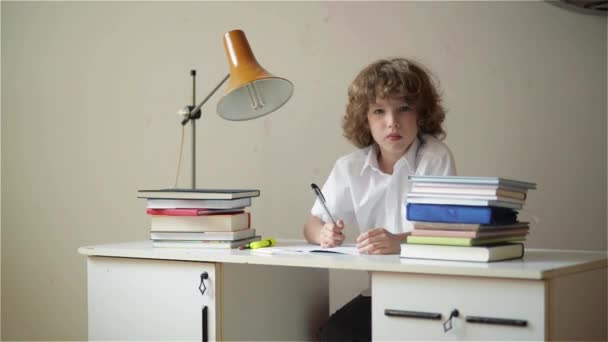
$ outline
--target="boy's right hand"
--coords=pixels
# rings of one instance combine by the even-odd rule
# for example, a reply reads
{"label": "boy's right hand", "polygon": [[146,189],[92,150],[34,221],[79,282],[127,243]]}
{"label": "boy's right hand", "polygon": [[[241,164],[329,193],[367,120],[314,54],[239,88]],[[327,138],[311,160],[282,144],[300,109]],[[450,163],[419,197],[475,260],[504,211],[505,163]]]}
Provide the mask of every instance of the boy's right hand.
{"label": "boy's right hand", "polygon": [[339,219],[335,225],[332,223],[325,223],[320,231],[320,246],[324,248],[333,247],[338,246],[342,244],[345,238],[343,232],[344,226],[344,222]]}

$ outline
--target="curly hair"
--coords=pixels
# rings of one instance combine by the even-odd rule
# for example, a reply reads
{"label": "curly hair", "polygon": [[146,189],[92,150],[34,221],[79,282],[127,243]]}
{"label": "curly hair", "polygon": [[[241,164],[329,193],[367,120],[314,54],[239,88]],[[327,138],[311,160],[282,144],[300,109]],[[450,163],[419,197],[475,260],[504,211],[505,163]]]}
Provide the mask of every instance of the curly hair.
{"label": "curly hair", "polygon": [[386,98],[390,96],[398,96],[415,109],[419,115],[417,122],[419,133],[429,134],[443,140],[446,134],[442,126],[445,116],[445,111],[441,104],[441,97],[431,77],[431,73],[419,64],[409,59],[401,58],[381,59],[365,67],[358,75],[348,89],[348,102],[345,114],[342,121],[343,135],[359,148],[367,147],[374,143],[367,119],[367,114],[370,103],[374,103],[377,98]]}

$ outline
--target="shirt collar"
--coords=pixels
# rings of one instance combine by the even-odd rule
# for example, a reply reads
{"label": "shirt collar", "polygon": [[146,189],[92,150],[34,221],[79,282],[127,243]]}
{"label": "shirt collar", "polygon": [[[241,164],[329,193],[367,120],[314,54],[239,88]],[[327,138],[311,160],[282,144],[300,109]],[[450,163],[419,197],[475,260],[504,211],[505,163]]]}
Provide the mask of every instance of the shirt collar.
{"label": "shirt collar", "polygon": [[[413,170],[415,169],[416,163],[417,152],[420,145],[419,138],[417,137],[412,143],[410,147],[406,153],[396,164],[396,168],[401,166],[403,164],[403,160],[405,160],[410,168]],[[380,171],[377,158],[378,152],[378,148],[376,144],[372,144],[367,151],[367,155],[365,161],[361,170],[361,175],[369,168],[374,169]]]}
{"label": "shirt collar", "polygon": [[420,148],[420,141],[418,135],[415,140],[412,143],[405,155],[405,160],[407,161],[408,165],[412,171],[415,171],[416,167],[416,162],[419,146]]}
{"label": "shirt collar", "polygon": [[361,171],[362,175],[364,171],[369,168],[379,170],[378,165],[377,156],[378,152],[376,144],[372,144],[368,149],[366,158]]}

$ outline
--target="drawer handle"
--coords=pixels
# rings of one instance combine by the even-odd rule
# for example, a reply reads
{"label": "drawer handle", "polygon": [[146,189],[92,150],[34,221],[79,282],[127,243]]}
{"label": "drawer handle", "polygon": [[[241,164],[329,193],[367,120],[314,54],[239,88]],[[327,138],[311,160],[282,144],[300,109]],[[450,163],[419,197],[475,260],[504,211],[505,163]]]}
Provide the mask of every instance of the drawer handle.
{"label": "drawer handle", "polygon": [[202,309],[202,313],[201,311],[202,317],[202,342],[208,342],[208,310],[207,306],[203,306]]}
{"label": "drawer handle", "polygon": [[527,320],[510,319],[498,318],[487,317],[475,316],[466,316],[465,320],[469,323],[493,324],[499,325],[503,325],[523,327],[527,327]]}
{"label": "drawer handle", "polygon": [[207,289],[206,285],[204,284],[204,280],[208,279],[209,277],[208,273],[206,272],[204,272],[200,274],[200,283],[198,287],[199,290],[202,296],[203,295],[204,297],[204,294]]}
{"label": "drawer handle", "polygon": [[441,320],[442,316],[441,313],[423,312],[412,311],[408,311],[389,309],[385,309],[384,314],[387,316],[398,317],[413,318],[424,319],[437,320]]}

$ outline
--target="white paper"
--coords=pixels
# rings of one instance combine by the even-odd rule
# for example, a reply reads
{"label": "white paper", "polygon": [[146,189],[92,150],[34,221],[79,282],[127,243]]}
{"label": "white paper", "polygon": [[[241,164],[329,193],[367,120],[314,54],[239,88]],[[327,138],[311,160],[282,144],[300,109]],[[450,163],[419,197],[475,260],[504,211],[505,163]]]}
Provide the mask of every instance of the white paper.
{"label": "white paper", "polygon": [[354,244],[335,247],[329,248],[323,248],[318,245],[306,244],[300,245],[278,246],[273,247],[261,248],[251,250],[252,253],[257,254],[291,254],[314,253],[332,253],[354,255],[358,255],[360,254]]}

